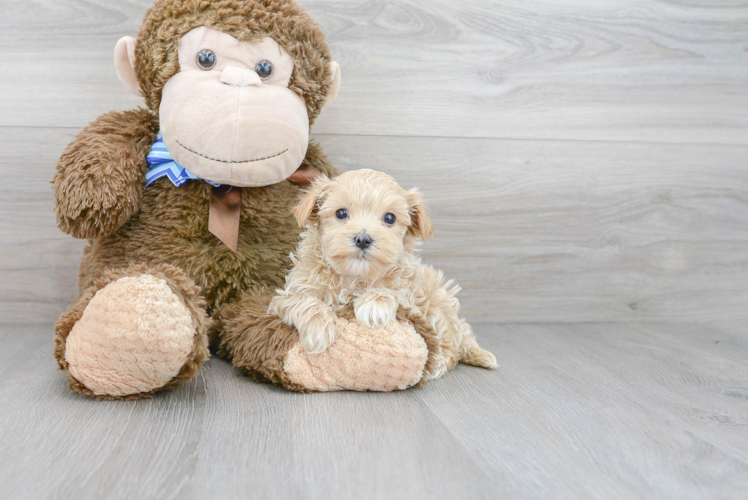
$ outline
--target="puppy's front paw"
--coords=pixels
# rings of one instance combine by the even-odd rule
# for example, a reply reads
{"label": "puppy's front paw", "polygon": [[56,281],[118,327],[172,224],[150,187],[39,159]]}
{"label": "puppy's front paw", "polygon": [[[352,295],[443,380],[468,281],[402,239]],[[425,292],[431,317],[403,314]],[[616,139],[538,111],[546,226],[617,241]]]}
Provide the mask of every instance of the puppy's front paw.
{"label": "puppy's front paw", "polygon": [[395,320],[398,308],[398,304],[395,298],[390,294],[373,291],[371,291],[354,300],[354,311],[356,318],[359,323],[372,328],[376,328]]}
{"label": "puppy's front paw", "polygon": [[305,350],[312,354],[317,354],[326,350],[329,346],[333,344],[336,338],[335,319],[334,314],[330,311],[324,309],[320,309],[308,318],[303,324],[297,325],[300,337],[300,343]]}

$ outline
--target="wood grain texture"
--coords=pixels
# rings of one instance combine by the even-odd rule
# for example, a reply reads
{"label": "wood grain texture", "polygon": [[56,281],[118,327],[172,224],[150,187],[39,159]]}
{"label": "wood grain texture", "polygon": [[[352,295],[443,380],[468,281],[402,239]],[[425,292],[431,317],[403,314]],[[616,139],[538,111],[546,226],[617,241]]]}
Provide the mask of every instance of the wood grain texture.
{"label": "wood grain texture", "polygon": [[424,388],[394,393],[343,393],[302,395],[255,383],[235,372],[223,360],[211,359],[193,382],[177,390],[137,402],[99,402],[69,393],[64,373],[57,371],[52,357],[51,324],[0,327],[0,465],[0,498],[186,498],[297,498],[318,499],[431,498],[743,498],[748,485],[748,337],[742,325],[711,326],[660,324],[479,325],[476,332],[483,346],[496,353],[501,366],[495,372],[462,366]]}
{"label": "wood grain texture", "polygon": [[[341,93],[316,124],[317,139],[341,169],[373,168],[391,172],[405,187],[419,186],[430,203],[438,233],[424,248],[425,259],[461,283],[463,312],[476,325],[480,343],[495,353],[501,365],[494,373],[464,366],[422,389],[390,394],[294,394],[241,377],[223,361],[212,359],[189,385],[144,402],[97,402],[73,395],[52,359],[52,323],[76,293],[76,270],[83,244],[56,230],[50,181],[56,159],[78,129],[103,112],[141,104],[119,85],[111,62],[117,37],[134,33],[150,0],[3,1],[0,48],[14,60],[0,69],[0,249],[0,320],[46,322],[43,326],[0,326],[0,498],[482,498],[742,498],[748,486],[748,336],[748,113],[748,6],[742,1],[447,1],[301,1],[323,25],[344,75]],[[629,321],[621,324],[496,324],[509,322]],[[630,323],[639,320],[681,323]]]}
{"label": "wood grain texture", "polygon": [[[432,205],[438,234],[424,247],[427,260],[461,283],[464,314],[476,321],[748,320],[748,133],[748,44],[748,9],[744,2],[478,1],[358,1],[348,2],[302,2],[323,25],[345,76],[340,98],[324,112],[314,131],[334,162],[343,169],[374,168],[389,172],[406,186],[419,185]],[[111,50],[119,36],[134,33],[150,0],[118,2],[112,0],[6,1],[0,21],[0,47],[20,62],[0,68],[0,172],[8,181],[0,189],[0,319],[53,321],[76,294],[76,269],[83,244],[59,233],[55,227],[50,182],[56,159],[78,129],[104,111],[136,107],[142,100],[128,94],[116,79]]]}
{"label": "wood grain texture", "polygon": [[[389,172],[405,187],[419,186],[430,205],[437,233],[423,248],[426,261],[440,268],[464,288],[460,296],[464,312],[471,321],[535,322],[540,321],[680,320],[701,321],[748,318],[748,147],[587,142],[336,136],[316,136],[341,169],[372,168]],[[0,247],[4,256],[0,263],[0,314],[6,321],[55,320],[77,293],[76,272],[83,244],[59,232],[55,226],[50,181],[57,154],[72,139],[75,129],[8,129],[0,138],[0,162],[10,167],[15,182],[0,187]]]}
{"label": "wood grain texture", "polygon": [[[325,28],[335,57],[340,62],[344,81],[338,100],[320,117],[316,133],[336,134],[557,139],[740,144],[748,144],[748,5],[741,1],[564,0],[560,1],[494,0],[318,1],[300,1]],[[14,63],[3,65],[0,82],[0,125],[80,127],[110,109],[129,109],[141,102],[118,83],[112,63],[113,46],[120,36],[133,35],[150,0],[127,1],[112,0],[28,1],[4,1],[0,30],[0,50],[13,54]]]}
{"label": "wood grain texture", "polygon": [[72,394],[52,358],[52,323],[76,294],[76,272],[83,245],[55,228],[50,182],[58,156],[80,128],[106,110],[134,108],[143,102],[123,89],[113,69],[112,50],[118,37],[133,34],[151,0],[3,0],[0,31],[0,173],[0,320],[24,325],[0,327],[0,498],[364,498],[744,498],[748,485],[748,187],[748,6],[743,0],[504,0],[300,1],[323,26],[344,75],[339,99],[323,112],[313,131],[340,169],[375,168],[393,174],[405,187],[419,186],[430,203],[437,233],[424,247],[425,260],[461,283],[463,312],[475,325],[480,343],[497,355],[501,368],[492,372],[463,366],[422,389],[390,394],[294,394],[241,377],[222,360],[210,360],[189,385],[141,402],[96,402]]}

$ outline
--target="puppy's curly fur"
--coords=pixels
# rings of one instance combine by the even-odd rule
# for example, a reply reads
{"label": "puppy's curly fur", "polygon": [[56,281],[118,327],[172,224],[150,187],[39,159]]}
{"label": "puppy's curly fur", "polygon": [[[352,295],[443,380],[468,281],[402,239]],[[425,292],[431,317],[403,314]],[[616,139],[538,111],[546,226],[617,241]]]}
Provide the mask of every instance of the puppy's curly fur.
{"label": "puppy's curly fur", "polygon": [[403,308],[424,318],[436,333],[435,352],[426,378],[438,378],[459,362],[490,368],[496,367],[495,356],[479,347],[468,323],[458,316],[459,304],[456,295],[460,288],[451,281],[446,281],[441,271],[422,263],[418,253],[420,242],[432,235],[432,225],[420,193],[414,189],[407,191],[386,174],[371,170],[359,170],[345,173],[334,179],[320,178],[311,187],[294,211],[299,225],[306,228],[295,254],[291,256],[294,266],[287,277],[284,289],[278,290],[269,307],[269,313],[279,316],[286,324],[297,328],[303,347],[312,353],[322,352],[336,340],[334,322],[336,313],[352,302],[356,318],[360,324],[374,328],[395,320],[398,309]]}

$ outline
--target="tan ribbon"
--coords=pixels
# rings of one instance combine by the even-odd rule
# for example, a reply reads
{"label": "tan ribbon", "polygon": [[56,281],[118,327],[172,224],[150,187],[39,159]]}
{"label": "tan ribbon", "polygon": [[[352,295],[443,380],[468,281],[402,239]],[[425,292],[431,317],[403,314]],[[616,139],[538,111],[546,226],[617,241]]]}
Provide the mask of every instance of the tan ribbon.
{"label": "tan ribbon", "polygon": [[222,185],[212,188],[212,190],[209,213],[209,231],[225,244],[233,251],[237,251],[241,210],[242,188],[229,185]]}
{"label": "tan ribbon", "polygon": [[[209,231],[230,248],[233,252],[237,251],[240,221],[242,196],[243,188],[229,185],[221,185],[212,189],[209,213]],[[298,185],[308,185],[321,174],[317,169],[303,163],[288,179],[292,183]]]}
{"label": "tan ribbon", "polygon": [[302,164],[295,172],[288,177],[289,182],[296,185],[307,185],[314,181],[318,177],[322,175],[320,171],[315,168],[311,166],[306,164]]}

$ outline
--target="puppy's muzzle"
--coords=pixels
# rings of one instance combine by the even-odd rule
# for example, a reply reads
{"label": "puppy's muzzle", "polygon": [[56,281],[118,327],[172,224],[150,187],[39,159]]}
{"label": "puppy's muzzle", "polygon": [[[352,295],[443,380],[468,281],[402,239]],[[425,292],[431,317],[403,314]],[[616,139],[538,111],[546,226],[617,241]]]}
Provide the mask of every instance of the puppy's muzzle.
{"label": "puppy's muzzle", "polygon": [[373,240],[369,235],[363,232],[355,236],[353,240],[355,245],[361,250],[365,250],[370,247],[373,242]]}

